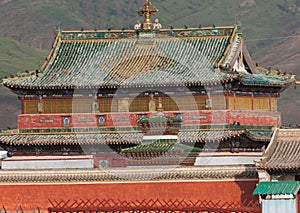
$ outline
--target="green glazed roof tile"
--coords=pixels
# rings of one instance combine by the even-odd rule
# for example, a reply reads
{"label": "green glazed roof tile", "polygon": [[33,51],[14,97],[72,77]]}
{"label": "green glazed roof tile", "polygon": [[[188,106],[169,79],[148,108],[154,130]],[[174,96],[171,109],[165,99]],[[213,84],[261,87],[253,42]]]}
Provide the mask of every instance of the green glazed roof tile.
{"label": "green glazed roof tile", "polygon": [[291,194],[296,195],[299,190],[300,186],[300,182],[299,181],[297,182],[263,182],[259,183],[257,187],[254,191],[253,194],[256,195],[286,195]]}
{"label": "green glazed roof tile", "polygon": [[[0,135],[0,142],[5,144],[16,145],[58,145],[63,144],[67,145],[74,144],[141,144],[143,141],[143,133],[136,132],[128,133],[113,134],[105,133],[90,133],[86,134],[82,133],[77,133],[58,133],[40,134],[36,133],[24,134],[8,134]],[[186,143],[194,143],[198,142],[201,143],[210,142],[216,140],[222,140],[236,137],[244,133],[244,130],[237,131],[225,130],[210,130],[206,131],[182,132],[179,132],[179,142]]]}
{"label": "green glazed roof tile", "polygon": [[189,151],[187,152],[196,151],[200,151],[200,149],[198,148],[188,146],[177,142],[167,141],[153,141],[151,142],[145,142],[141,144],[134,147],[128,148],[122,150],[123,153],[130,153],[134,152],[138,153],[153,152],[182,152]]}
{"label": "green glazed roof tile", "polygon": [[109,39],[79,40],[60,40],[54,48],[53,55],[49,60],[42,74],[26,78],[13,79],[6,83],[26,87],[33,87],[37,88],[44,87],[48,88],[55,87],[84,87],[88,86],[93,87],[118,86],[147,85],[183,85],[189,83],[208,84],[231,78],[230,74],[214,73],[214,65],[223,55],[228,45],[230,36],[205,36],[176,38],[176,36],[166,37],[156,35],[153,45],[145,45],[141,44],[140,39],[132,38],[108,40]]}
{"label": "green glazed roof tile", "polygon": [[[233,57],[236,54],[232,40],[235,35],[232,27],[222,27],[214,29],[163,30],[156,33],[152,32],[148,32],[144,35],[137,36],[134,31],[117,31],[113,32],[105,31],[80,31],[60,32],[51,53],[42,68],[37,72],[31,72],[27,74],[18,74],[18,77],[5,79],[3,80],[4,86],[36,89],[69,88],[88,88],[150,86],[205,85],[209,85],[229,80],[236,79],[237,74],[233,72],[224,70],[218,66],[218,73],[215,69],[217,64],[225,57],[229,54],[228,49]],[[265,74],[253,74],[249,74],[241,75],[239,80],[246,85],[268,85],[275,86],[294,82],[293,78],[287,75],[281,76],[273,76]]]}
{"label": "green glazed roof tile", "polygon": [[270,76],[263,74],[253,74],[251,75],[242,75],[241,78],[242,83],[243,83],[246,85],[278,85],[285,84],[288,82],[292,82],[295,80],[292,78],[287,76],[285,77],[274,76]]}

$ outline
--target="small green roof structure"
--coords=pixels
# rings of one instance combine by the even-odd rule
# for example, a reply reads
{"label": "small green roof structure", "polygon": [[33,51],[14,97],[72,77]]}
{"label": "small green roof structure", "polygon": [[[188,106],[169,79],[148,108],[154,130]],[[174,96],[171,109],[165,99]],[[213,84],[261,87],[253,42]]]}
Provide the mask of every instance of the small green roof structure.
{"label": "small green roof structure", "polygon": [[257,195],[296,195],[300,188],[300,181],[294,182],[290,181],[292,182],[263,182],[259,183],[257,187],[252,194]]}

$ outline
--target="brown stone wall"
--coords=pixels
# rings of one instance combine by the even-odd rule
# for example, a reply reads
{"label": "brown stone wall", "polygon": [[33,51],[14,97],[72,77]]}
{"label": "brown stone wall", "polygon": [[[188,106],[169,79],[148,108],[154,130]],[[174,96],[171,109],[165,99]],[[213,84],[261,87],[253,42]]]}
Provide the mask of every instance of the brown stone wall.
{"label": "brown stone wall", "polygon": [[0,188],[1,195],[0,204],[4,206],[7,211],[16,211],[21,206],[24,211],[31,211],[39,209],[44,211],[51,206],[51,201],[55,201],[94,200],[105,200],[112,199],[124,201],[138,201],[154,199],[169,200],[181,200],[196,201],[200,200],[230,202],[246,203],[252,200],[257,201],[256,197],[251,195],[256,186],[257,181],[226,181],[210,182],[206,182],[141,182],[135,183],[131,182],[123,183],[102,183],[94,184],[90,183],[82,184],[39,184],[17,185],[1,185]]}

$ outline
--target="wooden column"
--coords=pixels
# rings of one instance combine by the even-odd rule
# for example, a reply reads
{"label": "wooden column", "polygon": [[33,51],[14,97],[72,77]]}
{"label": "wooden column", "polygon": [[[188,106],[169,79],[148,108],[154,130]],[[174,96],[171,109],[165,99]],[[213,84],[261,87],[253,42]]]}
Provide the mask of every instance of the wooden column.
{"label": "wooden column", "polygon": [[269,96],[269,111],[272,111],[272,98],[270,93]]}
{"label": "wooden column", "polygon": [[24,98],[19,98],[21,99],[22,107],[22,112],[20,113],[24,114],[26,110],[26,106],[24,102]]}
{"label": "wooden column", "polygon": [[251,109],[253,112],[254,108],[254,95],[255,94],[251,93],[251,106],[252,104],[251,108],[253,109]]}
{"label": "wooden column", "polygon": [[237,105],[236,100],[236,94],[235,92],[233,97],[234,101],[234,109],[235,111],[237,106],[235,105]]}

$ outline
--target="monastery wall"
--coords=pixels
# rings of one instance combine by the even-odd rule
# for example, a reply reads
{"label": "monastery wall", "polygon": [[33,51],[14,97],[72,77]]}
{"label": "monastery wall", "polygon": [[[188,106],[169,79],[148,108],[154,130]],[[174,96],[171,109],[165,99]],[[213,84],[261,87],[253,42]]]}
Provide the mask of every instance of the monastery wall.
{"label": "monastery wall", "polygon": [[36,210],[45,211],[50,207],[54,207],[52,203],[63,201],[72,203],[75,201],[81,202],[82,201],[109,200],[109,199],[122,201],[133,202],[148,200],[171,200],[202,201],[223,202],[249,203],[249,201],[257,202],[257,197],[253,196],[252,193],[256,186],[258,180],[236,181],[231,181],[225,180],[213,181],[209,181],[191,182],[187,181],[167,182],[118,182],[96,183],[68,183],[56,184],[52,183],[40,184],[37,183],[0,185],[1,196],[0,201],[0,205],[5,207],[6,211],[17,211],[21,207],[23,211],[32,211]]}

